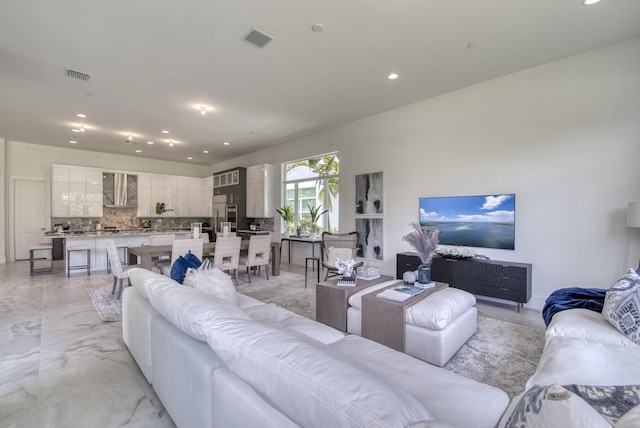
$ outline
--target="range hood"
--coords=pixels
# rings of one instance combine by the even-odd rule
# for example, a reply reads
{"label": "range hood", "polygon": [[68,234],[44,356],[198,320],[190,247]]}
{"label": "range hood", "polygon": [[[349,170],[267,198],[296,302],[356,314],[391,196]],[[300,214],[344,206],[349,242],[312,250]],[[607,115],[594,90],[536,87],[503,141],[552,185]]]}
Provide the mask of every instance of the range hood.
{"label": "range hood", "polygon": [[103,182],[104,204],[105,207],[116,208],[137,208],[137,175],[133,175],[124,173],[103,173]]}

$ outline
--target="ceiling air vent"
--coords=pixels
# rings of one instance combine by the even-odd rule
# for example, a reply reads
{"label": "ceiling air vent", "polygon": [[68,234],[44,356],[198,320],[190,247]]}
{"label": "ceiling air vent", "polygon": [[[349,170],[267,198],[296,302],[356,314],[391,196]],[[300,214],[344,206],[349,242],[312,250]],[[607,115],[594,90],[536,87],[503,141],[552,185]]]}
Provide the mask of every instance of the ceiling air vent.
{"label": "ceiling air vent", "polygon": [[274,39],[273,37],[254,28],[252,28],[251,32],[244,37],[244,40],[260,48],[262,48],[268,43]]}
{"label": "ceiling air vent", "polygon": [[69,69],[65,69],[65,75],[72,78],[79,79],[85,81],[87,81],[92,77],[88,74],[77,71]]}

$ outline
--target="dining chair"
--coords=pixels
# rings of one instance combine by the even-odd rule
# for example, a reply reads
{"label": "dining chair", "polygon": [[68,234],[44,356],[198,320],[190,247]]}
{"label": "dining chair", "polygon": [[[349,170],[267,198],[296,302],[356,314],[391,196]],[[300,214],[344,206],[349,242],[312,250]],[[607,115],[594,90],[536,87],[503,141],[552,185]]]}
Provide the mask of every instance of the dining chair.
{"label": "dining chair", "polygon": [[[331,276],[335,276],[340,275],[335,264],[337,258],[342,260],[355,259],[357,252],[357,247],[359,240],[359,235],[357,231],[346,233],[337,233],[323,232],[322,237],[321,248],[322,258],[321,263],[325,270],[325,281]],[[354,269],[363,265],[363,262],[360,262],[354,266]]]}
{"label": "dining chair", "polygon": [[271,250],[271,239],[270,235],[254,235],[250,237],[248,250],[246,255],[241,255],[239,259],[239,267],[245,267],[248,275],[248,282],[251,283],[251,269],[256,270],[255,274],[259,275],[261,267],[264,266],[267,280],[269,279],[269,273],[268,268]]}
{"label": "dining chair", "polygon": [[215,244],[213,267],[214,267],[226,272],[234,270],[234,277],[236,285],[238,285],[238,270],[240,254],[241,238],[239,237],[218,237]]}
{"label": "dining chair", "polygon": [[164,275],[171,276],[171,268],[174,262],[181,256],[186,255],[189,251],[199,259],[202,260],[203,248],[203,239],[178,239],[173,241],[172,248],[172,252],[170,262],[167,266],[162,267],[161,271]]}
{"label": "dining chair", "polygon": [[119,291],[116,299],[120,299],[122,294],[124,278],[129,282],[129,270],[136,265],[123,267],[117,246],[114,241],[110,239],[106,239],[105,244],[109,261],[111,265],[111,272],[113,275],[113,281],[112,296],[115,292],[116,286],[119,280]]}
{"label": "dining chair", "polygon": [[[155,235],[150,235],[148,245],[151,246],[168,245],[172,245],[175,240],[175,234],[159,234]],[[152,272],[154,268],[161,272],[164,267],[171,266],[171,259],[167,256],[162,256],[156,260],[152,262]]]}

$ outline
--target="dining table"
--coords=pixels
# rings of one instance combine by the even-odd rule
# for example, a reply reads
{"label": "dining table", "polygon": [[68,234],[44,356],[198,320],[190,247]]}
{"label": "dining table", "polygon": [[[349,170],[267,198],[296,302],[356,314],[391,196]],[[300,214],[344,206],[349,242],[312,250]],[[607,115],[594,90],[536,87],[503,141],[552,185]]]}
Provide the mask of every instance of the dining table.
{"label": "dining table", "polygon": [[[128,247],[128,265],[137,265],[140,267],[151,270],[153,260],[163,256],[171,256],[172,250],[172,245],[147,245],[149,246]],[[280,269],[280,241],[271,241],[271,275],[278,276]],[[213,258],[215,251],[215,242],[203,243],[203,258],[209,257]],[[241,240],[241,250],[247,250],[249,246],[249,240]]]}

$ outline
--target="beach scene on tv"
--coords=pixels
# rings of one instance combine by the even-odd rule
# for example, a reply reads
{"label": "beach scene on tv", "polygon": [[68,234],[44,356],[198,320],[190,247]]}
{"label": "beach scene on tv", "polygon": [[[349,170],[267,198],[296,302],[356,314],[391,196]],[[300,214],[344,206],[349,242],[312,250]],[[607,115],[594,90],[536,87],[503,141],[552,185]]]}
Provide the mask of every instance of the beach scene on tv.
{"label": "beach scene on tv", "polygon": [[515,246],[515,194],[501,194],[495,195],[420,198],[420,222],[423,229],[441,229],[439,237],[440,244],[449,245],[505,249],[513,250]]}

